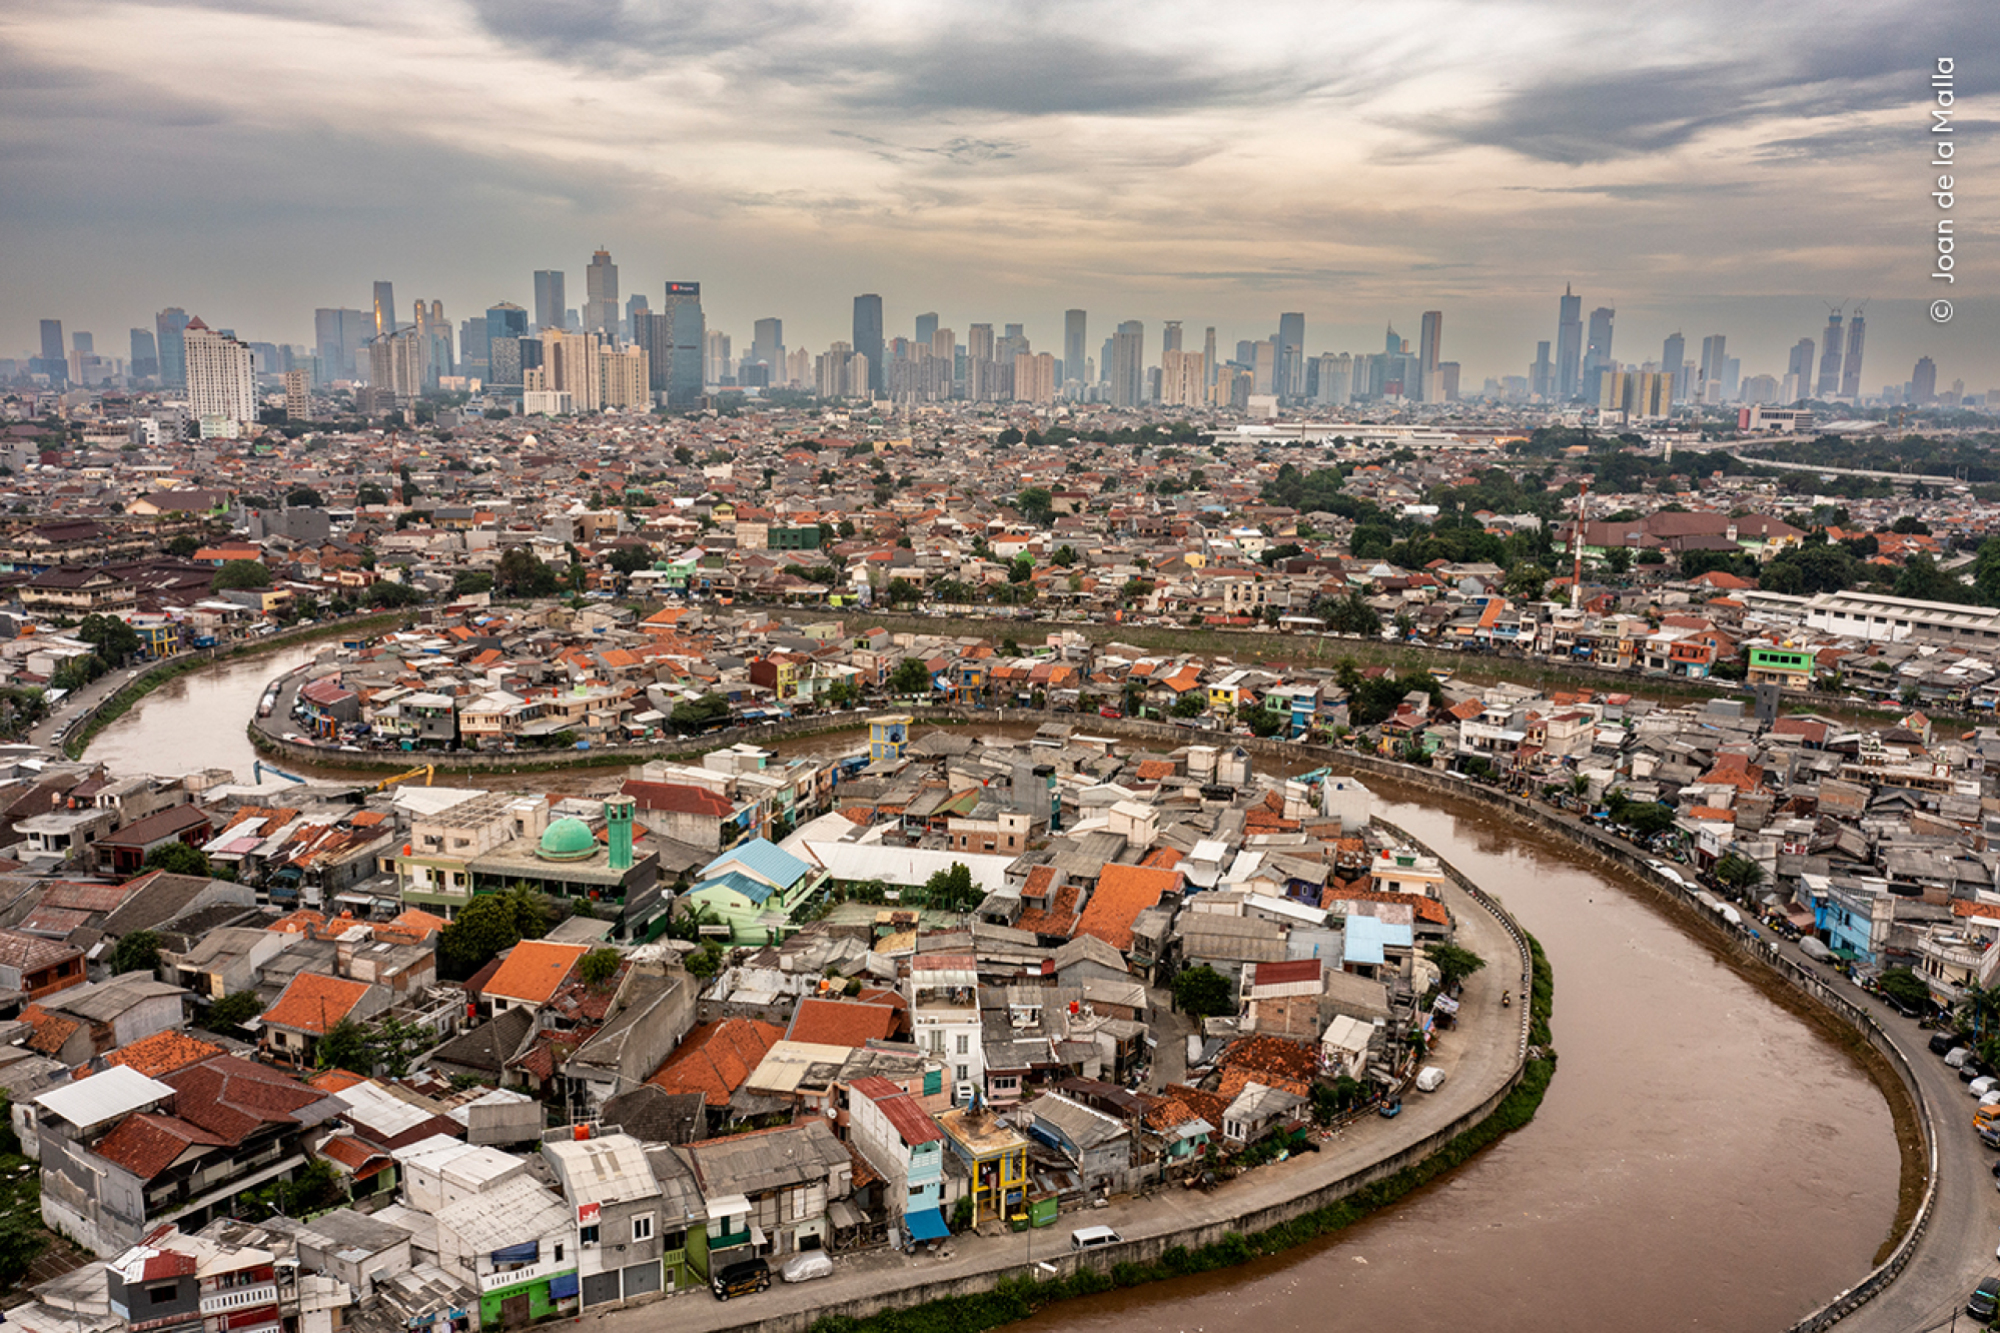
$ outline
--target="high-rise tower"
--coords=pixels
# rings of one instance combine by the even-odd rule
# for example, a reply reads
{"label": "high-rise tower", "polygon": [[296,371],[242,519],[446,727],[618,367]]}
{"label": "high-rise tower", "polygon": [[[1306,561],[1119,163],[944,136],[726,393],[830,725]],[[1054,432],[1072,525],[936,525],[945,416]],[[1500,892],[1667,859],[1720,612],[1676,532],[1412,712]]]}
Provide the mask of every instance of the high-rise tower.
{"label": "high-rise tower", "polygon": [[1591,312],[1583,365],[1581,391],[1587,404],[1599,401],[1602,375],[1612,367],[1612,344],[1615,309],[1608,307],[1598,307]]}
{"label": "high-rise tower", "polygon": [[1419,373],[1422,400],[1428,402],[1442,401],[1437,381],[1437,372],[1440,364],[1443,316],[1441,311],[1427,311],[1422,313],[1419,344]]}
{"label": "high-rise tower", "polygon": [[1581,386],[1580,362],[1583,348],[1581,312],[1581,297],[1573,294],[1566,284],[1565,294],[1560,298],[1558,331],[1556,343],[1556,393],[1559,400],[1566,401],[1577,396]]}
{"label": "high-rise tower", "polygon": [[1068,309],[1064,315],[1063,372],[1066,381],[1073,381],[1086,388],[1089,380],[1084,369],[1086,361],[1087,312],[1082,309]]}
{"label": "high-rise tower", "polygon": [[376,337],[394,330],[395,325],[395,300],[393,294],[393,283],[388,281],[376,281],[373,285],[373,313]]}
{"label": "high-rise tower", "polygon": [[167,388],[184,388],[187,383],[184,335],[190,321],[185,311],[177,307],[169,307],[156,315],[156,328],[161,382]]}
{"label": "high-rise tower", "polygon": [[1814,393],[1817,398],[1830,399],[1839,395],[1842,381],[1842,365],[1844,346],[1843,316],[1840,308],[1835,306],[1830,313],[1829,321],[1822,340],[1820,370]]}
{"label": "high-rise tower", "polygon": [[883,389],[883,355],[884,332],[882,298],[876,294],[864,294],[854,298],[852,326],[852,352],[867,358],[868,390],[872,393]]}
{"label": "high-rise tower", "polygon": [[1685,359],[1685,340],[1681,332],[1677,331],[1664,339],[1659,372],[1670,377],[1672,400],[1676,402],[1686,401],[1690,396],[1683,371]]}
{"label": "high-rise tower", "polygon": [[1144,376],[1143,323],[1137,320],[1120,322],[1113,336],[1111,353],[1110,394],[1112,405],[1128,407],[1140,405],[1144,399]]}
{"label": "high-rise tower", "polygon": [[1861,310],[1858,306],[1849,321],[1845,353],[1842,368],[1841,397],[1857,401],[1861,397],[1860,381],[1865,335],[1865,321]]}
{"label": "high-rise tower", "polygon": [[565,325],[565,273],[558,270],[538,270],[533,274],[535,326],[539,330],[562,330]]}
{"label": "high-rise tower", "polygon": [[615,335],[617,331],[619,290],[618,269],[607,250],[598,249],[586,269],[586,299],[583,308],[583,326],[585,331]]}
{"label": "high-rise tower", "polygon": [[208,329],[199,319],[190,321],[183,333],[189,409],[194,418],[219,418],[242,423],[256,421],[257,405],[250,347],[239,340]]}
{"label": "high-rise tower", "polygon": [[703,360],[705,348],[705,325],[698,282],[667,282],[665,286],[665,299],[662,316],[666,321],[663,346],[651,354],[671,356],[665,387],[670,407],[693,407],[703,392]]}

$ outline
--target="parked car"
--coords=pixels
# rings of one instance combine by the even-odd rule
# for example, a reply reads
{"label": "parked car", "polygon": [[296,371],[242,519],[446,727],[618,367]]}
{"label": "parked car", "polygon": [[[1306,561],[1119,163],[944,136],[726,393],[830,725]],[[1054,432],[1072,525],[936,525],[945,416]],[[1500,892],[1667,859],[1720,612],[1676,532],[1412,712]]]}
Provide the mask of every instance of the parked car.
{"label": "parked car", "polygon": [[782,1264],[779,1271],[782,1279],[788,1283],[796,1283],[833,1276],[833,1264],[831,1258],[823,1251],[804,1251],[794,1255]]}
{"label": "parked car", "polygon": [[1399,1115],[1402,1109],[1402,1104],[1399,1100],[1384,1103],[1377,1112],[1382,1118],[1394,1118]]}
{"label": "parked car", "polygon": [[1990,1075],[1982,1075],[1971,1080],[1966,1090],[1975,1098],[1980,1098],[1993,1091],[1996,1086],[2000,1086],[2000,1080]]}
{"label": "parked car", "polygon": [[751,1259],[723,1266],[716,1271],[711,1281],[712,1290],[717,1299],[725,1301],[737,1295],[767,1290],[772,1283],[768,1265],[761,1259]]}
{"label": "parked car", "polygon": [[1927,1043],[1930,1052],[1939,1056],[1945,1056],[1959,1043],[1956,1034],[1940,1032],[1933,1035]]}

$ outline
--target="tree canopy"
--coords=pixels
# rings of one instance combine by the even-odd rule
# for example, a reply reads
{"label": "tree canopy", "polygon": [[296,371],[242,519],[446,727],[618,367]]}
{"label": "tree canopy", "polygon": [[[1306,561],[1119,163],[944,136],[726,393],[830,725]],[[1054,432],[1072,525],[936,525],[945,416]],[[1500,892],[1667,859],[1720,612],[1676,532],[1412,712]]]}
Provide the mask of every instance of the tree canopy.
{"label": "tree canopy", "polygon": [[1181,970],[1175,977],[1172,986],[1175,1004],[1180,1011],[1195,1018],[1228,1016],[1237,1013],[1236,994],[1227,977],[1206,964]]}
{"label": "tree canopy", "polygon": [[269,587],[272,582],[269,569],[260,561],[246,559],[226,561],[213,577],[212,586],[215,590],[245,589],[259,589]]}

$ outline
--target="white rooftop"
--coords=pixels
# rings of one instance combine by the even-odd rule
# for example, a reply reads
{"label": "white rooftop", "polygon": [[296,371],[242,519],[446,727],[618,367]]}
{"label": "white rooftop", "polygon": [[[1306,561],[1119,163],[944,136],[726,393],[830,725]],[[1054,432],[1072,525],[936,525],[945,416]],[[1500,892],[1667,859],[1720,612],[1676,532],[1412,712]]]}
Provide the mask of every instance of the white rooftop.
{"label": "white rooftop", "polygon": [[67,1084],[36,1096],[33,1102],[81,1129],[87,1130],[173,1096],[176,1089],[121,1064],[89,1078]]}

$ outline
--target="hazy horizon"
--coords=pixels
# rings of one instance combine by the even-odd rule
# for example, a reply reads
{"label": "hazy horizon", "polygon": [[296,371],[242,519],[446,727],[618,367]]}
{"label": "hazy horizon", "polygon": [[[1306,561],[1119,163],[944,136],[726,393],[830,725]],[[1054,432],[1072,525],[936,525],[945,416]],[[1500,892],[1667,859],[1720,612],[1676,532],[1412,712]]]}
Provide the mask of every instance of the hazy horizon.
{"label": "hazy horizon", "polygon": [[[1618,312],[1612,356],[1631,365],[1658,358],[1664,336],[1725,334],[1744,374],[1783,374],[1790,345],[1821,334],[1829,305],[1868,302],[1864,394],[1904,381],[1920,354],[1975,393],[2000,386],[1990,201],[2000,172],[1986,99],[2000,80],[2000,27],[1976,5],[1704,3],[1619,15],[1556,0],[1506,7],[1429,0],[1390,10],[1107,3],[990,12],[965,6],[747,4],[724,14],[674,0],[465,0],[415,7],[365,0],[337,8],[295,0],[86,0],[0,18],[7,158],[4,355],[36,349],[39,318],[94,333],[100,354],[125,356],[127,331],[171,304],[254,341],[312,344],[314,307],[367,308],[374,279],[392,280],[403,319],[414,299],[442,300],[453,324],[505,299],[532,309],[531,271],[561,267],[577,308],[591,250],[610,249],[622,283],[658,307],[664,280],[699,280],[709,324],[747,352],[753,319],[779,316],[791,348],[847,339],[854,294],[881,293],[889,337],[931,309],[963,339],[970,322],[1024,323],[1038,350],[1060,351],[1064,308],[1090,311],[1090,356],[1120,319],[1142,319],[1155,363],[1162,319],[1181,318],[1191,347],[1212,322],[1224,347],[1274,333],[1280,311],[1306,312],[1308,352],[1378,350],[1387,323],[1414,343],[1422,310],[1445,311],[1444,358],[1461,363],[1463,390],[1526,370],[1565,286]],[[1936,56],[1956,60],[1959,282],[1931,282],[1930,80]],[[1958,307],[1945,327],[1925,313],[1940,294]]]}

